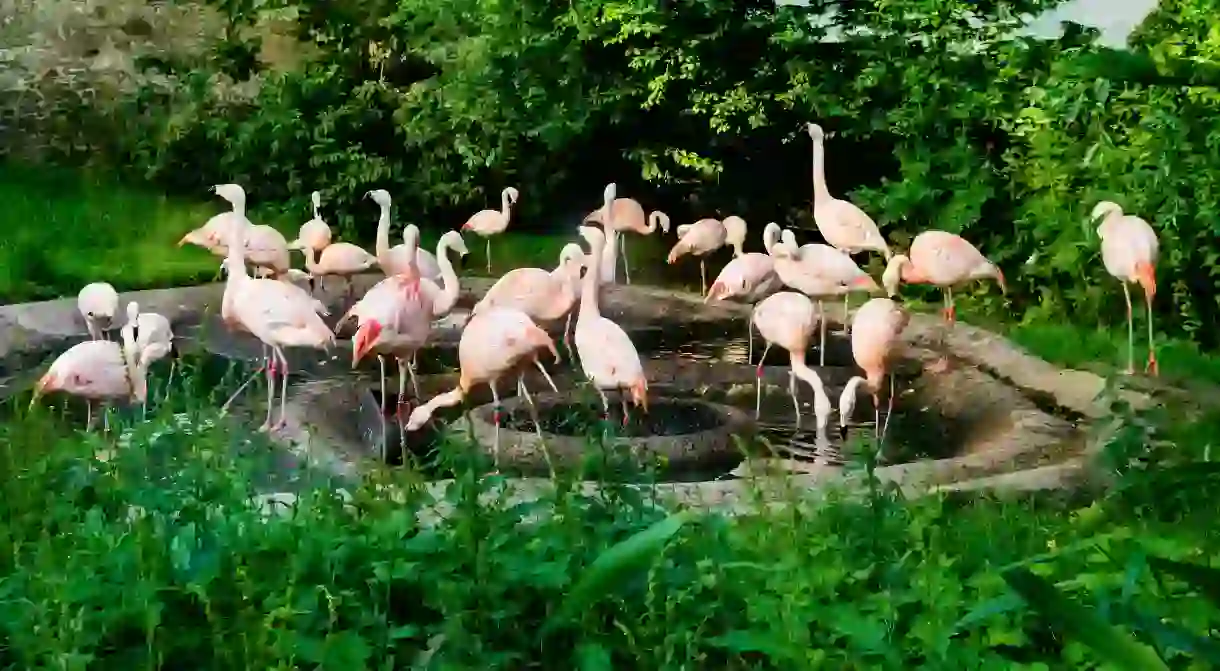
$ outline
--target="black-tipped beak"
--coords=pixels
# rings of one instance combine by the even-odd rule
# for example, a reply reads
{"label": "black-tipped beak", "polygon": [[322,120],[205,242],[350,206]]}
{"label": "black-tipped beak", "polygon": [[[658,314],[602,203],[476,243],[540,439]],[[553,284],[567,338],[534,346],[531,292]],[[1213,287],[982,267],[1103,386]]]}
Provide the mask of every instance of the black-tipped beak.
{"label": "black-tipped beak", "polygon": [[366,191],[364,195],[364,198],[371,198],[372,196],[372,191]]}
{"label": "black-tipped beak", "polygon": [[839,428],[839,435],[841,440],[846,441],[848,434],[848,427],[845,425],[841,425]]}
{"label": "black-tipped beak", "polygon": [[180,360],[181,356],[180,351],[175,342],[171,342],[169,352],[170,357],[176,360]]}
{"label": "black-tipped beak", "polygon": [[214,185],[210,187],[209,188],[209,192],[214,193],[216,193],[217,189],[218,188]]}
{"label": "black-tipped beak", "polygon": [[310,294],[316,293],[316,288],[317,282],[315,277],[311,276],[308,281]]}

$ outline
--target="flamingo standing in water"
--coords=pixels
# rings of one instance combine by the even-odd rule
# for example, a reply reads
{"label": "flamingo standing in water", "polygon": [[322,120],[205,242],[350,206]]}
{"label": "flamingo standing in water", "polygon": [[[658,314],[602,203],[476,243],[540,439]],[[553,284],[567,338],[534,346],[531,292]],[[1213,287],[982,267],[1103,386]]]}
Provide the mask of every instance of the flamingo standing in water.
{"label": "flamingo standing in water", "polygon": [[[741,254],[729,262],[716,277],[708,291],[705,302],[737,298],[748,303],[754,303],[776,291],[782,285],[774,271],[774,260],[770,254],[780,235],[781,230],[778,224],[771,222],[763,230],[763,241],[766,254],[754,252]],[[749,316],[748,330],[748,362],[752,363],[753,310]]]}
{"label": "flamingo standing in water", "polygon": [[[816,272],[829,278],[839,280],[857,287],[861,291],[874,292],[881,289],[872,278],[855,263],[847,253],[828,245],[816,243],[809,243],[799,246],[797,256],[802,262],[807,264]],[[844,294],[843,328],[839,333],[847,334],[850,318],[849,302],[851,294]],[[796,243],[795,234],[790,230],[783,230],[782,240],[795,247]],[[860,278],[868,278],[867,284]]]}
{"label": "flamingo standing in water", "polygon": [[[370,353],[377,354],[380,366],[381,403],[384,417],[385,411],[385,356],[392,356],[398,362],[398,416],[405,402],[405,380],[409,375],[415,395],[419,397],[419,390],[413,367],[408,364],[418,350],[424,347],[431,332],[434,306],[431,294],[422,287],[417,275],[412,278],[413,265],[408,265],[408,274],[391,276],[375,285],[366,294],[340,321],[340,325],[351,317],[355,317],[359,325],[353,339],[352,368],[356,366],[363,357]],[[413,235],[407,235],[408,245],[416,247],[418,242]]]}
{"label": "flamingo standing in water", "polygon": [[[226,322],[252,334],[270,349],[270,362],[267,367],[268,391],[266,419],[260,430],[272,430],[286,425],[286,400],[288,365],[283,347],[306,347],[326,349],[335,344],[334,336],[316,311],[313,299],[294,299],[287,289],[295,287],[279,280],[251,278],[246,271],[244,255],[246,245],[242,239],[247,230],[239,228],[231,231],[226,262],[228,273],[222,304],[222,316]],[[277,357],[281,384],[280,420],[273,425],[271,420],[275,394],[276,361]],[[222,185],[214,188],[219,193],[234,185]]]}
{"label": "flamingo standing in water", "polygon": [[701,279],[701,295],[707,293],[705,257],[726,244],[732,245],[736,256],[740,256],[743,252],[742,248],[747,234],[746,222],[737,216],[731,216],[722,221],[710,218],[701,219],[692,224],[679,225],[676,230],[679,240],[671,249],[667,257],[667,263],[671,265],[684,255],[690,254],[700,257]]}
{"label": "flamingo standing in water", "polygon": [[796,382],[798,378],[806,382],[814,390],[815,400],[814,406],[819,438],[825,438],[831,408],[831,402],[820,377],[805,363],[805,354],[815,326],[821,317],[815,313],[814,304],[810,298],[800,293],[786,291],[774,294],[763,300],[754,308],[752,322],[766,343],[756,374],[756,420],[760,414],[761,398],[761,380],[763,373],[763,362],[771,346],[778,345],[789,352],[790,367],[789,380],[789,392],[793,400],[798,428],[801,416]]}
{"label": "flamingo standing in water", "polygon": [[105,340],[107,331],[113,326],[115,316],[118,310],[119,298],[113,286],[105,282],[95,282],[87,285],[80,290],[77,301],[78,309],[84,319],[88,333],[93,340]]}
{"label": "flamingo standing in water", "polygon": [[520,310],[537,323],[544,324],[556,321],[566,316],[562,339],[570,357],[572,353],[569,337],[574,305],[579,294],[581,271],[585,264],[585,253],[578,244],[569,243],[560,251],[559,264],[552,272],[537,268],[518,268],[510,271],[500,278],[473,308],[472,315],[497,307],[506,307]]}
{"label": "flamingo standing in water", "polygon": [[[669,233],[670,219],[664,212],[655,211],[647,215],[642,205],[636,200],[629,198],[615,198],[616,184],[610,182],[605,189],[607,204],[585,217],[585,223],[593,223],[602,225],[608,236],[611,229],[618,233],[632,232],[643,235],[652,235],[659,226],[663,233]],[[619,249],[623,260],[626,283],[630,284],[629,266],[625,246],[625,238],[619,242]],[[612,268],[617,265],[617,257],[609,262]]]}
{"label": "flamingo standing in water", "polygon": [[[137,360],[136,346],[130,329],[125,328],[120,332],[122,343],[103,340],[90,340],[75,345],[56,358],[48,370],[36,383],[30,404],[31,408],[43,394],[59,391],[84,398],[87,404],[87,431],[93,428],[93,403],[98,402],[105,404],[118,400],[129,399],[144,403],[147,397],[145,374],[146,366]],[[108,418],[103,408],[104,429],[109,430]]]}
{"label": "flamingo standing in water", "polygon": [[1134,339],[1133,312],[1129,284],[1138,283],[1144,291],[1147,309],[1148,346],[1149,352],[1146,371],[1155,376],[1158,372],[1153,335],[1152,304],[1156,291],[1155,267],[1158,259],[1159,245],[1158,237],[1148,222],[1137,216],[1124,215],[1119,204],[1103,200],[1094,207],[1091,217],[1094,221],[1101,219],[1097,231],[1100,238],[1103,263],[1108,273],[1122,284],[1126,303],[1129,339],[1127,374],[1134,374]]}
{"label": "flamingo standing in water", "polygon": [[[172,386],[176,364],[179,354],[174,342],[174,337],[170,321],[161,314],[149,312],[141,312],[137,303],[129,302],[127,309],[128,324],[123,328],[131,328],[134,332],[133,336],[136,358],[146,372],[153,363],[168,356],[172,358],[165,396],[167,397]],[[146,402],[143,408],[146,415]]]}
{"label": "flamingo standing in water", "polygon": [[949,324],[954,323],[956,316],[952,287],[974,280],[993,277],[1006,294],[1006,289],[1004,277],[998,266],[988,260],[977,248],[960,236],[940,230],[929,230],[918,234],[912,242],[908,255],[897,254],[891,258],[883,275],[882,282],[891,298],[897,294],[900,283],[925,283],[942,287],[945,292],[944,317]]}
{"label": "flamingo standing in water", "polygon": [[797,257],[798,250],[793,243],[782,241],[772,247],[775,271],[781,282],[785,285],[817,300],[820,318],[819,366],[825,366],[826,323],[823,300],[829,297],[838,297],[854,289],[875,285],[872,279],[866,276],[856,279],[849,283],[839,279],[825,276],[815,271]]}
{"label": "flamingo standing in water", "polygon": [[[600,396],[607,416],[610,412],[605,390],[628,391],[634,404],[647,412],[647,382],[637,350],[629,337],[618,324],[600,315],[598,307],[597,285],[606,233],[594,226],[581,226],[580,233],[590,247],[587,258],[590,265],[582,280],[582,291],[574,334],[574,340],[582,369]],[[628,422],[627,399],[620,396],[624,414],[623,424]]]}
{"label": "flamingo standing in water", "polygon": [[474,214],[461,227],[462,231],[469,230],[486,239],[487,273],[491,273],[490,236],[502,233],[510,224],[511,207],[516,204],[520,194],[515,187],[506,187],[501,194],[501,210],[484,209]]}
{"label": "flamingo standing in water", "polygon": [[[891,368],[891,361],[901,340],[902,333],[909,321],[909,314],[898,304],[887,298],[873,298],[867,302],[856,312],[851,329],[851,341],[853,358],[866,375],[851,377],[840,397],[840,433],[846,439],[847,426],[854,410],[857,390],[862,382],[873,396],[876,439],[881,444],[893,409],[894,397],[894,380]],[[884,426],[880,420],[879,390],[888,373],[890,382],[887,413]]]}
{"label": "flamingo standing in water", "polygon": [[826,183],[825,168],[824,131],[819,125],[811,123],[806,126],[813,143],[814,220],[816,226],[828,244],[849,254],[870,250],[881,252],[888,262],[891,257],[891,253],[875,222],[860,208],[848,201],[831,196]]}
{"label": "flamingo standing in water", "polygon": [[559,357],[552,339],[522,311],[506,307],[490,307],[473,316],[462,333],[458,349],[460,370],[458,385],[451,391],[438,395],[413,410],[408,419],[406,431],[416,431],[427,422],[437,408],[454,406],[462,402],[475,386],[486,383],[490,388],[495,406],[493,420],[495,427],[493,443],[493,458],[498,467],[499,446],[500,402],[496,382],[517,372],[518,391],[524,395],[535,415],[535,427],[540,432],[533,400],[524,384],[522,371],[532,363],[539,369],[556,392],[557,388],[538,358],[540,350],[550,350],[558,363]]}

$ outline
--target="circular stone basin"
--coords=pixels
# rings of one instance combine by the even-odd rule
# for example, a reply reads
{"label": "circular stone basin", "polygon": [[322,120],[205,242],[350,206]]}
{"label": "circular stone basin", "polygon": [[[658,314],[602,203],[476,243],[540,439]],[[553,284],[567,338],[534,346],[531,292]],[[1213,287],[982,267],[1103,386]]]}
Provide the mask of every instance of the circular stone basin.
{"label": "circular stone basin", "polygon": [[[726,472],[740,462],[742,455],[733,437],[753,429],[746,413],[730,406],[693,399],[654,398],[647,413],[632,408],[629,420],[624,425],[621,404],[613,398],[609,417],[604,419],[600,401],[584,402],[573,400],[570,395],[534,394],[542,437],[541,441],[529,406],[523,397],[513,397],[500,403],[499,455],[501,467],[544,473],[548,470],[543,440],[554,467],[574,470],[592,462],[618,461],[629,457],[636,465],[654,465],[670,479],[688,480],[690,475]],[[471,411],[475,438],[490,455],[495,441],[495,404],[485,404]]]}

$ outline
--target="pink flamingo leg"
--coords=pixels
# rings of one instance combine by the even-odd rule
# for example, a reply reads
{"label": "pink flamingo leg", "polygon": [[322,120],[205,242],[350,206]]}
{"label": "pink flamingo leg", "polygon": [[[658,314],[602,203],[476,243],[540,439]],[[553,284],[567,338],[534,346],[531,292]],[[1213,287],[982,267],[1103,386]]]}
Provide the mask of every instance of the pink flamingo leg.
{"label": "pink flamingo leg", "polygon": [[277,366],[275,361],[273,349],[272,355],[272,359],[266,367],[267,387],[267,410],[265,420],[259,431],[268,431],[272,426],[272,415],[274,403],[275,385],[275,378]]}
{"label": "pink flamingo leg", "polygon": [[278,353],[281,364],[280,376],[281,380],[280,407],[280,418],[276,426],[281,429],[287,426],[286,405],[288,375],[289,369],[287,360],[282,348],[275,348],[273,351]]}
{"label": "pink flamingo leg", "polygon": [[762,383],[761,385],[763,374],[763,363],[771,345],[768,341],[759,360],[756,370],[756,410],[755,415],[756,421],[760,415]]}

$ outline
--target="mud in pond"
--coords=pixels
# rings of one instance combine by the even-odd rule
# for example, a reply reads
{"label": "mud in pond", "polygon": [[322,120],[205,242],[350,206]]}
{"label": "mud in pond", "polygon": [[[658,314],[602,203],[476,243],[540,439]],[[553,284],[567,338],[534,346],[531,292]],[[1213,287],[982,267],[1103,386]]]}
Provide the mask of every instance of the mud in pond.
{"label": "mud in pond", "polygon": [[[600,403],[571,403],[544,407],[539,410],[541,432],[567,436],[592,436],[607,428],[612,428],[616,436],[625,437],[671,436],[697,433],[721,426],[721,418],[717,413],[702,404],[678,401],[673,399],[659,399],[650,405],[647,412],[629,408],[627,415],[623,413],[622,405],[612,400],[608,417]],[[501,413],[501,426],[517,431],[532,432],[536,430],[535,422],[526,408]]]}

